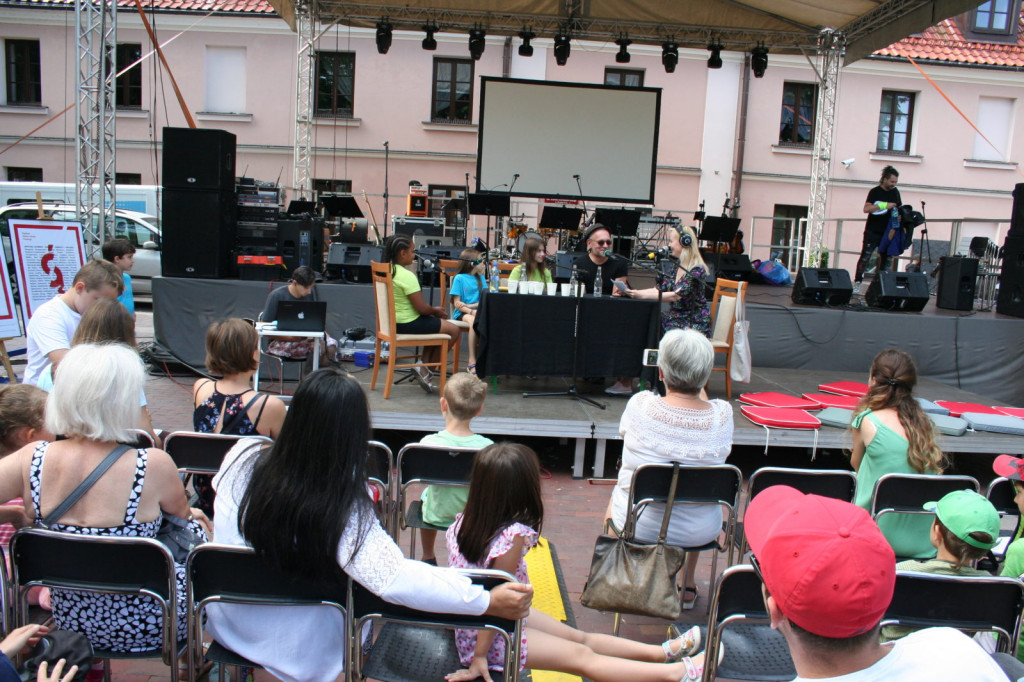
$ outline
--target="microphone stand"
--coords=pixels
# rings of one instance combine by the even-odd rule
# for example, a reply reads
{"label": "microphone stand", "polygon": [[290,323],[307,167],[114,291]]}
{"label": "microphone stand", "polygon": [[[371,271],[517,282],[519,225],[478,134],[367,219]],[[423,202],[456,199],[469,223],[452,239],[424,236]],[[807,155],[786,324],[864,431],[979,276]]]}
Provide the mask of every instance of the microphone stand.
{"label": "microphone stand", "polygon": [[[570,385],[566,391],[523,392],[523,398],[560,396],[585,402],[601,409],[606,409],[606,405],[581,394],[578,389],[577,382],[577,372],[579,337],[580,315],[581,299],[584,288],[578,276],[573,278],[578,282],[575,294],[572,359],[572,373]],[[575,273],[577,269],[574,263],[573,270]]]}

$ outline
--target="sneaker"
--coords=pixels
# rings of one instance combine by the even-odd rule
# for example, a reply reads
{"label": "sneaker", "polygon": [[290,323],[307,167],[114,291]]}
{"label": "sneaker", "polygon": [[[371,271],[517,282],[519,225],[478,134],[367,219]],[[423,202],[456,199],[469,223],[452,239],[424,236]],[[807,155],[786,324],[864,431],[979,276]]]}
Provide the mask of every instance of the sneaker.
{"label": "sneaker", "polygon": [[429,369],[424,367],[412,368],[412,375],[414,379],[426,393],[430,394],[432,391],[431,375]]}
{"label": "sneaker", "polygon": [[615,396],[632,395],[633,391],[631,386],[622,384],[617,382],[615,385],[605,389],[605,394]]}
{"label": "sneaker", "polygon": [[853,286],[853,293],[855,294],[859,294],[861,289],[861,282],[855,282]]}

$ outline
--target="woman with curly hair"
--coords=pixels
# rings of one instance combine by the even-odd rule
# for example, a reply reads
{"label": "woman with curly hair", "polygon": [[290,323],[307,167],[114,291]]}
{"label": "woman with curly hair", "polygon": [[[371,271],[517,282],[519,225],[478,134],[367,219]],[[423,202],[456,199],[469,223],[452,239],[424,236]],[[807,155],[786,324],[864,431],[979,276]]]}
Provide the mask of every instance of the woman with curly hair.
{"label": "woman with curly hair", "polygon": [[[873,359],[869,377],[869,391],[858,404],[851,426],[853,434],[852,466],[857,475],[856,503],[869,511],[875,482],[884,474],[895,473],[940,475],[949,465],[944,454],[936,444],[933,423],[911,394],[917,380],[916,364],[908,353],[895,349],[886,349]],[[936,555],[930,540],[931,517],[927,515],[886,514],[879,519],[879,525],[898,557],[911,558],[929,558]]]}

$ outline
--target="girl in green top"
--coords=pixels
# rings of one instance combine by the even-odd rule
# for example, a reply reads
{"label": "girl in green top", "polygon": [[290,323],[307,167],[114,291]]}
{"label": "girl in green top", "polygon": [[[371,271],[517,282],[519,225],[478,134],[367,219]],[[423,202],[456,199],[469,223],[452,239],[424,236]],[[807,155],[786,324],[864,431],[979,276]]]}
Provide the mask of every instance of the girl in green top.
{"label": "girl in green top", "polygon": [[[877,355],[872,364],[869,377],[869,391],[860,401],[855,411],[857,415],[851,423],[853,434],[852,466],[857,475],[856,503],[869,511],[875,483],[882,475],[892,473],[940,475],[947,466],[947,460],[935,442],[934,425],[911,394],[917,378],[915,363],[909,354],[897,349],[887,349]],[[879,518],[879,526],[899,558],[929,558],[936,555],[930,540],[931,517],[926,515],[887,514]]]}
{"label": "girl in green top", "polygon": [[509,279],[517,281],[521,279],[521,270],[525,265],[528,281],[548,283],[553,281],[551,272],[547,267],[546,260],[547,254],[545,244],[541,239],[529,238],[524,245],[521,258],[521,263],[514,268],[510,274]]}

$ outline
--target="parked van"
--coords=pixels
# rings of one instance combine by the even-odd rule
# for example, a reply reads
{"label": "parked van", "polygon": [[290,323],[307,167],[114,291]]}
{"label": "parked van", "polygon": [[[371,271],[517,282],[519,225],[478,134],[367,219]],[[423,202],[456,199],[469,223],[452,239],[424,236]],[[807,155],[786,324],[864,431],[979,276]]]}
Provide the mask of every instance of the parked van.
{"label": "parked van", "polygon": [[[77,205],[76,187],[74,183],[24,182],[0,182],[0,207],[16,203],[34,202],[36,193],[40,193],[43,201],[72,205]],[[156,216],[160,215],[161,186],[148,185],[130,185],[118,184],[115,190],[116,208]]]}

